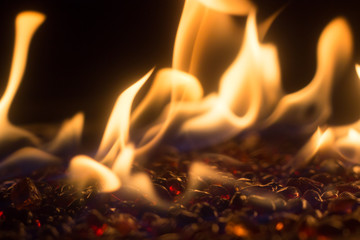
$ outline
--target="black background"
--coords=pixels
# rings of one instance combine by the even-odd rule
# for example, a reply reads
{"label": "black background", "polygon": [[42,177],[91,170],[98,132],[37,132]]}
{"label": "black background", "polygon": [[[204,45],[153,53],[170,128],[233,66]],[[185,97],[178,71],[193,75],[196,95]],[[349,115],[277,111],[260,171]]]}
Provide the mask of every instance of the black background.
{"label": "black background", "polygon": [[[20,124],[40,122],[59,122],[80,110],[85,111],[87,128],[91,122],[95,122],[93,131],[100,136],[117,96],[128,86],[143,75],[154,66],[159,67],[170,67],[174,40],[183,5],[183,0],[120,0],[116,1],[54,0],[41,1],[31,0],[18,1],[10,0],[1,0],[0,8],[0,89],[4,89],[8,77],[13,49],[14,31],[14,21],[16,14],[23,10],[36,10],[46,14],[47,18],[34,37],[30,50],[27,68],[25,75],[12,107],[10,116],[13,122]],[[316,66],[315,56],[317,40],[322,30],[330,20],[337,16],[346,16],[354,33],[355,48],[354,55],[354,62],[360,62],[359,44],[360,40],[360,5],[357,1],[313,0],[291,1],[274,0],[270,1],[259,1],[258,18],[265,18],[286,3],[287,7],[273,24],[264,41],[273,42],[278,46],[285,90],[294,91],[303,86],[313,77]],[[336,95],[347,103],[345,107],[334,100],[335,111],[338,116],[334,118],[340,122],[348,122],[358,117],[359,113],[356,107],[360,101],[358,94],[341,94],[340,90]],[[355,70],[351,68],[348,76],[344,76],[344,84],[335,88],[358,87],[355,81]]]}

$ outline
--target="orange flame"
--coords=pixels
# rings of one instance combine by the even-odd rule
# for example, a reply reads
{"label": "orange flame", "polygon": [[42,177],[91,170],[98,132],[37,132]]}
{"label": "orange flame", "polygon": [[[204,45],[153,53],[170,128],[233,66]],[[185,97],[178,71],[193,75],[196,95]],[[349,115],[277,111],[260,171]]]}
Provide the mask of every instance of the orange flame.
{"label": "orange flame", "polygon": [[9,110],[22,79],[25,70],[27,57],[30,43],[35,32],[45,19],[43,14],[35,12],[22,12],[16,17],[15,28],[16,26],[15,37],[15,42],[12,63],[7,87],[0,101],[0,123],[3,129],[0,134],[0,142],[3,143],[13,142],[21,138],[27,139],[34,144],[39,144],[39,140],[32,134],[11,124],[8,118]]}
{"label": "orange flame", "polygon": [[341,18],[337,18],[328,25],[322,33],[318,44],[317,59],[318,65],[316,73],[313,80],[304,88],[294,93],[288,94],[282,98],[275,110],[269,118],[268,123],[271,124],[286,121],[298,126],[307,126],[310,131],[313,131],[317,126],[325,123],[331,113],[331,92],[336,72],[344,68],[350,62],[352,51],[352,38],[350,29],[346,21]]}
{"label": "orange flame", "polygon": [[206,7],[214,9],[217,11],[219,11],[223,12],[227,14],[238,15],[244,15],[248,14],[250,10],[254,7],[252,2],[248,0],[197,0],[200,2],[206,6]]}
{"label": "orange flame", "polygon": [[[343,71],[350,61],[352,52],[352,36],[347,22],[342,18],[335,19],[325,28],[320,37],[317,50],[317,71],[312,81],[304,88],[294,93],[286,94],[281,87],[279,61],[276,47],[269,44],[261,44],[260,40],[279,11],[262,25],[260,35],[256,23],[255,10],[249,1],[188,0],[185,4],[176,39],[174,50],[173,69],[163,69],[156,74],[152,86],[142,101],[132,110],[135,97],[152,73],[153,69],[122,93],[116,102],[107,125],[95,159],[84,156],[76,156],[71,160],[70,173],[75,177],[84,168],[89,168],[89,172],[79,174],[84,181],[92,177],[99,180],[104,191],[114,191],[122,184],[137,187],[151,198],[161,202],[155,194],[149,177],[145,173],[131,174],[131,167],[134,161],[139,161],[149,156],[149,152],[163,141],[170,139],[184,141],[193,147],[221,142],[230,138],[245,130],[253,128],[261,129],[279,123],[286,123],[302,126],[306,132],[316,132],[313,136],[297,155],[293,164],[296,167],[306,163],[321,150],[329,149],[349,158],[360,155],[360,150],[351,156],[346,153],[348,148],[360,139],[359,124],[350,128],[316,128],[325,124],[332,111],[330,102],[332,89],[337,73]],[[248,14],[244,37],[236,42],[240,50],[232,63],[221,76],[218,91],[204,96],[204,90],[198,79],[192,75],[200,61],[203,49],[199,47],[206,39],[209,26],[202,21],[206,18],[216,16],[227,30],[232,28],[229,20],[218,14]],[[196,163],[191,167],[192,175],[199,176],[211,175],[216,179],[224,177],[203,164]],[[197,184],[195,177],[190,182],[191,187]],[[358,65],[356,70],[360,72]]]}
{"label": "orange flame", "polygon": [[114,152],[125,147],[128,141],[129,135],[129,131],[130,115],[131,111],[132,103],[137,93],[150,76],[153,70],[152,70],[121,94],[116,102],[108,123],[102,140],[98,151],[96,157],[98,159],[109,159],[109,153],[112,159],[114,156]]}
{"label": "orange flame", "polygon": [[105,192],[109,192],[117,190],[121,185],[121,183],[117,176],[108,168],[102,164],[84,155],[80,155],[73,158],[70,164],[69,169],[73,179],[76,179],[77,184],[84,184],[88,181],[94,179],[98,181],[100,186],[100,189]]}
{"label": "orange flame", "polygon": [[[216,95],[210,95],[204,102],[210,103],[208,111],[185,122],[180,131],[194,139],[199,136],[203,139],[210,139],[210,136],[217,136],[216,141],[222,141],[234,136],[246,128],[252,127],[261,119],[267,116],[274,107],[281,95],[280,80],[280,73],[277,52],[274,46],[270,45],[263,45],[259,43],[258,36],[256,29],[255,14],[254,12],[249,15],[245,32],[244,42],[237,57],[221,78],[219,93]],[[202,142],[196,138],[194,142]]]}
{"label": "orange flame", "polygon": [[[326,149],[328,153],[334,154],[341,157],[346,160],[353,163],[360,163],[360,119],[356,122],[348,125],[328,127],[324,133],[319,134],[319,129],[313,136],[304,146],[299,153],[297,157],[297,162],[303,164],[305,163],[315,155],[319,153],[321,149]],[[360,65],[356,64],[355,68],[360,80]]]}
{"label": "orange flame", "polygon": [[68,120],[64,121],[57,135],[48,145],[44,147],[48,152],[58,155],[62,152],[67,151],[73,147],[79,145],[80,143],[84,121],[84,114],[82,113],[77,113],[74,117]]}
{"label": "orange flame", "polygon": [[[82,113],[77,114],[72,120],[65,122],[54,140],[49,143],[41,143],[39,139],[33,134],[12,124],[8,117],[10,108],[16,93],[18,89],[25,71],[28,53],[31,40],[36,31],[45,20],[45,15],[37,12],[27,11],[17,15],[15,22],[15,40],[13,56],[8,84],[0,101],[0,124],[2,128],[0,136],[1,153],[2,157],[7,156],[0,164],[0,172],[7,172],[5,178],[28,173],[40,167],[52,164],[59,165],[61,162],[59,158],[53,155],[62,155],[62,151],[69,151],[69,146],[73,147],[79,144],[83,126],[84,118]],[[34,146],[32,147],[23,147],[25,146]],[[19,170],[19,166],[23,168]]]}

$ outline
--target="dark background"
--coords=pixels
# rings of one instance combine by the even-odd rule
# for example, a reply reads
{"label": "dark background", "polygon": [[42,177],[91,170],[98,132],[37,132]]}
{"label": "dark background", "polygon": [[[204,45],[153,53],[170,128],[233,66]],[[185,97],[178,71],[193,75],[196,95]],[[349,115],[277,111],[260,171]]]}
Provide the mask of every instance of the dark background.
{"label": "dark background", "polygon": [[[9,73],[13,47],[14,33],[14,21],[16,14],[23,10],[36,10],[46,14],[47,18],[36,34],[31,45],[26,73],[12,107],[10,115],[12,121],[18,124],[24,124],[42,122],[59,122],[81,110],[85,112],[87,128],[93,128],[94,133],[100,137],[117,96],[127,87],[154,66],[159,68],[170,66],[174,40],[183,5],[183,0],[126,0],[108,1],[73,0],[45,1],[27,0],[21,1],[1,0],[0,8],[0,89],[4,89]],[[265,41],[274,42],[278,45],[285,90],[295,91],[311,80],[315,72],[316,64],[315,58],[317,40],[322,30],[331,19],[341,15],[347,18],[353,30],[355,43],[354,61],[360,62],[359,44],[360,40],[360,5],[357,1],[329,0],[309,0],[295,1],[274,0],[270,1],[258,1],[259,8],[258,17],[264,19],[287,2],[287,7],[273,24]],[[358,118],[359,112],[356,107],[360,100],[358,94],[341,94],[340,90],[337,97],[343,99],[346,103],[345,107],[334,101],[336,115],[333,119],[339,122],[348,122]],[[342,85],[335,88],[357,88],[355,70],[351,68]]]}

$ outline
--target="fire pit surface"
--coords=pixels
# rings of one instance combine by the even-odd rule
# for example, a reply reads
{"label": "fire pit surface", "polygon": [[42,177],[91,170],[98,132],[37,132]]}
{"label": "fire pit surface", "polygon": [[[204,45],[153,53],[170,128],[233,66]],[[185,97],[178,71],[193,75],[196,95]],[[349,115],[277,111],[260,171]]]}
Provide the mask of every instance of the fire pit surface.
{"label": "fire pit surface", "polygon": [[[290,162],[293,155],[282,153],[274,145],[252,136],[244,139],[235,139],[202,151],[179,154],[175,149],[169,148],[158,153],[146,167],[134,165],[133,171],[145,171],[150,175],[158,196],[170,203],[170,207],[165,209],[142,193],[126,186],[113,193],[100,193],[93,183],[80,191],[71,183],[66,180],[63,169],[47,169],[34,173],[31,177],[2,182],[0,190],[0,239],[184,239],[342,239],[360,235],[360,184],[360,166],[345,166],[341,159],[315,158],[307,166],[294,171],[284,171],[283,166]],[[196,160],[212,166],[221,176],[222,172],[231,172],[231,176],[224,176],[220,183],[212,178],[198,177],[196,189],[188,189],[189,173],[189,165]],[[230,157],[237,161],[236,165],[223,160]],[[233,177],[235,181],[226,181],[226,177]],[[282,148],[292,149],[283,143]]]}

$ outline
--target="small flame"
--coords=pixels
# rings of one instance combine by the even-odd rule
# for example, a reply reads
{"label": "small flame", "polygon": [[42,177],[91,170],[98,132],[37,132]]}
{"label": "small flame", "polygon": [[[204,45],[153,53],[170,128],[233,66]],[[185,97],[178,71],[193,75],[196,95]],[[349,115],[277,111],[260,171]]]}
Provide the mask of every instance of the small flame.
{"label": "small flame", "polygon": [[297,168],[301,166],[306,165],[320,150],[324,150],[324,149],[328,151],[332,148],[335,136],[333,131],[331,128],[327,129],[324,131],[319,128],[317,130],[310,139],[302,148],[295,157],[294,161],[290,163],[292,168]]}
{"label": "small flame", "polygon": [[296,168],[301,165],[305,165],[309,160],[317,154],[326,153],[327,155],[331,155],[340,156],[347,161],[355,163],[359,163],[360,159],[360,135],[359,131],[360,127],[360,121],[350,125],[337,127],[329,127],[323,132],[319,129],[310,139],[299,152],[296,157],[292,167]]}
{"label": "small flame", "polygon": [[311,132],[318,126],[325,123],[331,113],[331,92],[336,72],[342,70],[351,59],[352,45],[352,39],[351,32],[347,23],[343,18],[337,18],[330,23],[321,34],[318,45],[317,57],[318,67],[314,79],[304,88],[294,93],[289,94],[283,97],[267,122],[271,124],[285,121],[298,126],[307,126]]}
{"label": "small flame", "polygon": [[130,172],[134,157],[135,150],[134,147],[135,146],[129,145],[125,147],[124,147],[121,152],[118,156],[113,165],[112,170],[119,176],[124,178],[128,178],[130,176]]}
{"label": "small flame", "polygon": [[182,122],[181,119],[186,119],[190,115],[196,114],[202,109],[188,109],[187,106],[196,106],[202,98],[203,94],[202,88],[198,80],[191,75],[172,69],[162,69],[155,77],[154,84],[147,95],[144,100],[134,112],[133,124],[136,128],[136,122],[140,119],[145,119],[154,114],[156,115],[155,124],[145,127],[145,133],[143,133],[138,147],[137,154],[138,156],[146,154],[150,150],[163,139],[170,128],[174,128],[179,124],[176,122]]}
{"label": "small flame", "polygon": [[[356,122],[348,125],[339,126],[327,127],[325,131],[323,132],[319,129],[310,139],[299,152],[293,164],[293,167],[296,167],[300,165],[304,165],[310,159],[317,154],[323,149],[326,149],[327,154],[333,154],[339,156],[348,161],[354,163],[360,163],[360,119]],[[355,68],[360,80],[360,65],[356,64]]]}
{"label": "small flame", "polygon": [[351,162],[358,163],[360,163],[360,133],[356,130],[353,128],[349,128],[349,130],[347,136],[339,139],[336,141],[335,146],[339,154],[345,159]]}
{"label": "small flame", "polygon": [[[121,179],[128,182],[128,185],[135,184],[139,184],[140,180],[142,186],[147,186],[150,184],[150,180],[140,176],[131,176],[130,173],[132,163],[134,158],[135,150],[133,146],[129,142],[129,130],[131,109],[133,100],[140,89],[150,76],[152,72],[152,70],[138,81],[123,92],[119,97],[112,112],[96,157],[98,159],[102,160],[102,163],[99,162],[89,157],[82,155],[75,156],[71,160],[69,169],[70,175],[74,177],[78,182],[83,184],[92,179],[97,179],[102,190],[108,192],[117,190],[121,185]],[[110,169],[101,163],[112,165]],[[146,191],[150,191],[148,187]]]}
{"label": "small flame", "polygon": [[10,108],[21,81],[25,70],[27,57],[30,43],[34,34],[39,27],[45,20],[45,16],[41,13],[28,11],[30,12],[23,12],[17,15],[15,23],[15,42],[12,63],[7,87],[0,101],[0,123],[2,127],[2,130],[0,134],[0,144],[18,141],[19,139],[23,138],[27,139],[34,144],[39,144],[39,140],[32,134],[11,124],[8,118]]}
{"label": "small flame", "polygon": [[[113,158],[113,151],[116,151],[116,148],[124,148],[127,143],[129,135],[129,126],[132,103],[137,93],[150,76],[153,70],[152,70],[137,82],[130,87],[120,95],[113,109],[102,140],[97,154],[95,159],[104,159],[105,163],[108,158],[109,160],[109,152],[111,155]],[[105,155],[108,154],[108,156]]]}
{"label": "small flame", "polygon": [[[250,114],[252,122],[273,108],[273,106],[277,101],[280,94],[280,72],[277,52],[274,46],[270,45],[261,45],[258,39],[256,24],[255,11],[249,15],[247,22],[243,46],[238,56],[234,62],[225,73],[221,80],[219,94],[220,99],[225,102],[236,115],[244,116]],[[260,111],[264,112],[262,115]]]}
{"label": "small flame", "polygon": [[108,168],[104,165],[94,160],[89,157],[82,155],[74,157],[71,161],[69,168],[70,174],[72,174],[72,178],[77,180],[76,182],[80,184],[84,184],[90,180],[97,180],[99,184],[102,191],[107,192],[111,192],[117,190],[121,185],[119,178]]}
{"label": "small flame", "polygon": [[60,159],[54,155],[66,157],[70,149],[79,145],[83,127],[84,117],[82,113],[77,114],[74,118],[64,123],[55,139],[49,143],[43,143],[33,134],[25,130],[15,126],[11,123],[8,116],[11,105],[18,89],[25,71],[28,53],[31,40],[36,31],[45,20],[45,15],[37,12],[27,11],[17,15],[15,22],[15,40],[13,57],[8,84],[0,101],[0,125],[2,129],[0,133],[1,157],[6,157],[0,164],[0,172],[2,172],[2,179],[26,175],[39,168],[51,165],[61,165]]}
{"label": "small flame", "polygon": [[78,146],[80,143],[84,121],[84,114],[82,113],[78,113],[72,118],[63,122],[62,126],[59,131],[57,135],[52,142],[50,142],[48,146],[45,147],[46,150],[56,155],[60,155],[63,152],[69,151],[71,149],[75,146]]}

